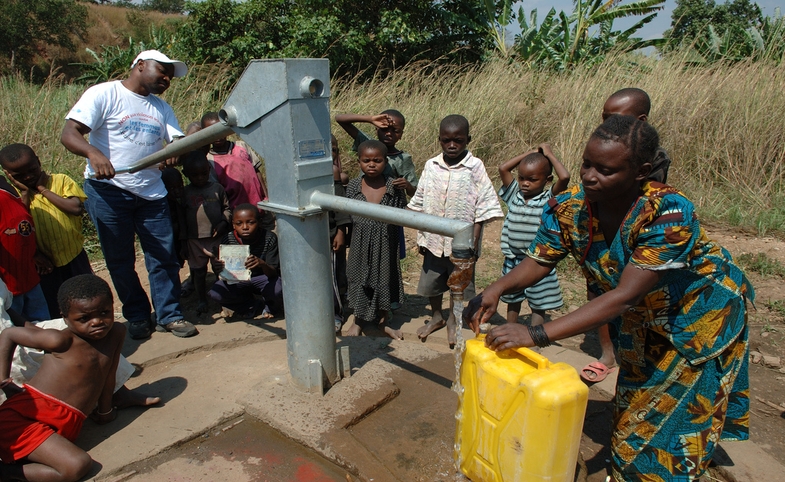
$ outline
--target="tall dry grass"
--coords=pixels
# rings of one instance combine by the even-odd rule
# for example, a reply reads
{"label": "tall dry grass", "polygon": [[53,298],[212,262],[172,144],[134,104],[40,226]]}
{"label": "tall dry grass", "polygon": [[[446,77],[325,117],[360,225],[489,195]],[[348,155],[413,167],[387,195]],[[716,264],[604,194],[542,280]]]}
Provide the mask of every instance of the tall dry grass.
{"label": "tall dry grass", "polygon": [[[84,167],[84,160],[68,152],[59,141],[65,116],[87,87],[80,85],[64,83],[56,78],[40,86],[29,83],[19,76],[0,78],[0,145],[18,142],[29,144],[36,151],[46,170],[66,173],[77,179],[81,178]],[[173,106],[184,127],[193,120],[198,120],[204,111],[216,109],[232,90],[226,79],[226,69],[217,65],[192,66],[189,76],[174,81],[171,87],[162,97]]]}
{"label": "tall dry grass", "polygon": [[[432,70],[425,66],[413,66],[367,83],[344,81],[333,86],[333,112],[376,113],[388,108],[398,108],[408,119],[400,148],[412,153],[418,167],[440,150],[437,141],[439,120],[447,114],[460,113],[471,121],[471,150],[484,160],[490,174],[495,178],[497,164],[542,142],[549,142],[573,174],[573,182],[579,182],[578,173],[582,151],[592,130],[599,124],[602,105],[609,94],[623,87],[640,87],[649,93],[652,100],[651,123],[656,127],[672,160],[668,181],[685,192],[696,203],[703,218],[766,232],[779,231],[785,233],[785,188],[783,178],[785,155],[785,132],[780,124],[785,117],[785,93],[782,88],[785,67],[758,63],[714,66],[710,68],[686,68],[680,61],[627,57],[611,59],[595,68],[562,75],[536,72],[500,61],[475,68],[442,67]],[[350,145],[345,135],[336,134],[343,148]]]}
{"label": "tall dry grass", "polygon": [[[341,78],[332,82],[332,113],[351,112],[374,114],[391,107],[402,111],[408,120],[400,147],[413,155],[418,168],[439,151],[437,139],[439,119],[450,113],[464,114],[472,124],[472,151],[484,160],[490,174],[495,178],[497,164],[542,142],[549,142],[570,170],[576,183],[581,154],[590,133],[599,123],[601,106],[609,94],[621,87],[640,86],[651,95],[653,108],[650,117],[673,161],[668,182],[684,190],[697,205],[703,218],[761,231],[785,233],[785,186],[783,182],[785,135],[780,124],[785,117],[784,67],[759,63],[687,69],[678,61],[623,57],[610,60],[590,70],[561,75],[531,71],[514,64],[495,62],[475,67],[414,65],[364,83]],[[58,140],[64,116],[85,88],[52,81],[42,86],[31,85],[19,78],[4,78],[0,80],[0,144],[23,142],[32,145],[48,169],[80,177],[84,161],[66,152]],[[185,79],[177,79],[163,97],[173,106],[183,126],[199,118],[204,111],[218,109],[230,91],[224,70],[216,66],[196,66]],[[350,140],[335,124],[334,130],[343,150],[344,164],[351,173],[358,172],[349,150]]]}

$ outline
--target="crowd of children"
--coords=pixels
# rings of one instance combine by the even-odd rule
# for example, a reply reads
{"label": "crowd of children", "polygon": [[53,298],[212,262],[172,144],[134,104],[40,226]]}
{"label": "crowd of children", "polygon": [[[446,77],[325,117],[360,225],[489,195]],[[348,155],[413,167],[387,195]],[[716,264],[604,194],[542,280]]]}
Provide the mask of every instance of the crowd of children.
{"label": "crowd of children", "polygon": [[[426,161],[419,177],[411,155],[396,146],[404,134],[405,116],[392,108],[377,115],[338,114],[334,121],[353,139],[360,175],[352,180],[345,175],[336,137],[331,136],[334,192],[351,199],[473,223],[473,255],[479,258],[484,223],[504,217],[500,245],[503,277],[475,298],[473,279],[463,294],[472,301],[464,314],[473,329],[490,318],[500,300],[507,304],[507,324],[491,330],[485,342],[493,349],[547,344],[552,340],[599,327],[603,356],[580,373],[589,383],[601,380],[616,367],[617,347],[625,400],[617,400],[617,427],[634,435],[641,425],[628,416],[651,397],[650,380],[668,393],[709,392],[730,437],[746,438],[743,399],[747,384],[742,360],[747,349],[743,299],[753,297],[752,289],[724,251],[710,244],[693,217],[691,204],[666,182],[670,161],[648,119],[650,100],[641,89],[623,89],[610,96],[603,107],[603,122],[587,143],[581,169],[581,183],[568,190],[571,175],[546,142],[498,165],[501,187],[495,189],[482,161],[470,152],[470,122],[462,115],[447,115],[437,128],[441,153]],[[8,182],[0,181],[0,277],[14,300],[2,310],[33,322],[63,316],[63,330],[44,330],[18,323],[0,331],[0,384],[10,400],[0,406],[0,421],[9,428],[0,439],[0,457],[5,465],[23,459],[29,463],[7,466],[1,474],[32,479],[54,472],[81,478],[89,466],[89,457],[72,443],[87,412],[103,423],[113,419],[112,398],[124,359],[118,354],[126,329],[114,323],[111,291],[92,271],[82,244],[81,221],[86,195],[76,182],[62,174],[46,174],[33,150],[22,143],[0,149],[0,163]],[[179,263],[188,263],[191,278],[182,293],[196,292],[196,313],[210,312],[209,299],[221,306],[226,316],[271,318],[284,312],[275,218],[258,207],[268,197],[258,158],[246,145],[223,138],[180,157],[181,169],[168,166],[163,172]],[[393,339],[403,339],[403,332],[390,323],[393,311],[405,302],[400,260],[407,255],[403,228],[367,218],[331,211],[328,225],[333,261],[336,333],[343,329],[345,312],[354,314],[347,336],[359,336],[372,325]],[[657,412],[662,427],[646,435],[649,446],[613,439],[613,474],[617,481],[632,473],[701,475],[714,446],[706,424],[677,415],[675,407]],[[416,242],[423,261],[416,294],[428,298],[432,315],[416,332],[422,340],[445,326],[449,345],[454,346],[462,321],[441,311],[451,272],[452,238],[420,230]],[[586,276],[589,301],[585,308],[546,324],[546,312],[564,305],[554,265],[569,253],[576,257]],[[694,329],[707,315],[682,305],[672,296],[652,297],[664,289],[681,290],[685,299],[712,296],[712,302],[730,307],[713,339]],[[667,467],[655,462],[657,447],[667,442],[663,427],[686,427],[703,450]],[[14,344],[51,352],[22,391],[10,376]],[[25,406],[47,394],[60,401],[45,418],[25,412]],[[189,133],[219,122],[218,115],[210,111],[188,129]],[[527,300],[532,313],[529,324],[518,323],[522,301]],[[677,367],[668,365],[652,351],[655,345],[671,354]],[[669,378],[676,369],[691,373],[690,381],[671,382]],[[683,243],[667,233],[678,226],[694,243]],[[238,266],[230,267],[224,253],[245,253]],[[355,126],[362,122],[376,127],[376,141]],[[32,416],[38,423],[35,437],[22,437]],[[704,374],[700,364],[714,357],[722,362]],[[133,394],[129,403],[145,405],[158,401]],[[83,357],[91,362],[78,370],[68,360]],[[80,380],[80,391],[67,390],[65,379]],[[632,323],[644,320],[651,329],[642,335]],[[694,282],[687,288],[677,279],[681,272]],[[722,291],[707,277],[708,272],[723,282]],[[610,320],[617,334],[613,342],[606,324]],[[655,321],[666,311],[668,319],[660,328]],[[694,290],[703,285],[716,287],[702,294]],[[208,264],[217,278],[208,285]],[[627,262],[641,269],[621,271]],[[499,199],[508,206],[505,218]],[[690,268],[702,262],[703,271]]]}

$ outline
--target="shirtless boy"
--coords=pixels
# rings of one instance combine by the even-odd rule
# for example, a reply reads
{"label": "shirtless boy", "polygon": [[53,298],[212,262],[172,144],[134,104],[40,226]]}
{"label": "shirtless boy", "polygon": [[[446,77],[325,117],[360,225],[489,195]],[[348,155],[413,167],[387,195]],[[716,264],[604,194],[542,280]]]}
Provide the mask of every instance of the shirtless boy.
{"label": "shirtless boy", "polygon": [[[0,407],[0,460],[0,480],[53,481],[77,481],[92,468],[92,458],[73,443],[79,434],[87,413],[99,424],[108,423],[117,417],[112,402],[115,375],[126,330],[123,325],[114,323],[113,297],[108,284],[96,275],[81,275],[65,281],[58,294],[58,302],[68,328],[63,330],[42,329],[30,326],[6,328],[0,335],[0,385],[8,399]],[[41,368],[24,388],[17,386],[9,377],[12,355],[17,344],[46,351]]]}

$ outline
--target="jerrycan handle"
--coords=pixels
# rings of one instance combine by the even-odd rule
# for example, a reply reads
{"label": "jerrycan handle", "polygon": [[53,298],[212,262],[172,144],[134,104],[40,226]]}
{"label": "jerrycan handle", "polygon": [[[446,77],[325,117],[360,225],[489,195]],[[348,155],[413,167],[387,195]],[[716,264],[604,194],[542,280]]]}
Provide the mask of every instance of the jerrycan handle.
{"label": "jerrycan handle", "polygon": [[[550,364],[549,360],[545,357],[529,349],[530,348],[521,347],[508,350],[518,354],[534,364],[536,368],[541,370],[549,368]],[[475,339],[482,340],[486,337],[486,333],[482,333],[477,335]]]}
{"label": "jerrycan handle", "polygon": [[532,362],[536,365],[537,369],[541,370],[549,368],[550,363],[548,359],[542,355],[537,353],[532,350],[528,348],[521,347],[510,350],[517,353]]}

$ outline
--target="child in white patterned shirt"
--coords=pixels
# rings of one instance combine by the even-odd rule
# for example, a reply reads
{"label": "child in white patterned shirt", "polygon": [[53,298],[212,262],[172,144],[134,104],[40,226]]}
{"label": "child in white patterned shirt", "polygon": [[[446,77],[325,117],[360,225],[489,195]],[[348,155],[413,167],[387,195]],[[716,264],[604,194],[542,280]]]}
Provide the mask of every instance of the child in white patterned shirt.
{"label": "child in white patterned shirt", "polygon": [[[408,206],[412,210],[443,217],[474,223],[474,253],[478,256],[483,223],[503,216],[498,198],[481,160],[472,155],[467,146],[471,139],[468,119],[459,115],[449,115],[440,122],[439,139],[443,152],[426,162],[417,189]],[[420,231],[417,240],[421,252],[424,256],[423,266],[417,290],[419,295],[428,297],[432,308],[432,319],[418,330],[418,336],[423,340],[434,331],[446,326],[448,331],[448,342],[452,347],[456,342],[457,321],[452,312],[452,303],[450,313],[446,321],[442,314],[443,293],[449,290],[447,281],[454,267],[449,257],[452,253],[452,238]],[[474,297],[474,281],[464,292],[465,300]]]}

